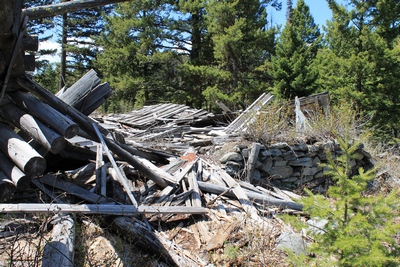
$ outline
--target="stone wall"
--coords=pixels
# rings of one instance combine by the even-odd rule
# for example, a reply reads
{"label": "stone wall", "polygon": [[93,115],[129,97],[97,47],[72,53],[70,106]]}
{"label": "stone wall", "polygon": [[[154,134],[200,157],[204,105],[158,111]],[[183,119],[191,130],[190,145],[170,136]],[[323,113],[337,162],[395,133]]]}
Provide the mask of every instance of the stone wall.
{"label": "stone wall", "polygon": [[[255,171],[253,177],[253,184],[267,184],[288,189],[301,189],[304,187],[321,192],[325,191],[331,180],[324,173],[324,169],[318,164],[327,162],[326,150],[330,150],[334,158],[344,152],[340,150],[338,143],[330,142],[317,142],[311,145],[303,144],[290,145],[286,143],[278,143],[268,146],[261,146],[255,166]],[[236,145],[234,149],[221,157],[220,160],[224,165],[225,170],[232,176],[243,180],[246,176],[245,171],[251,150],[252,149],[244,145]],[[360,166],[367,170],[373,166],[370,154],[360,147],[355,154],[356,158],[351,161],[352,171],[355,174]]]}

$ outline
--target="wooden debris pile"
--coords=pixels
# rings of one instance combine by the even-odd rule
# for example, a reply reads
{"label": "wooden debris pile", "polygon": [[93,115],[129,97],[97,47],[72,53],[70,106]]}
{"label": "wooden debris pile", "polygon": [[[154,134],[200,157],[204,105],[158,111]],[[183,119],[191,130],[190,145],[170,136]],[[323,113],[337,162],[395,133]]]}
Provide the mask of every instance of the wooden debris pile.
{"label": "wooden debris pile", "polygon": [[[208,125],[213,115],[201,110],[192,110],[185,106],[165,104],[150,108],[159,115],[148,114],[145,109],[127,115],[124,120],[116,115],[107,116],[100,124],[70,105],[77,107],[86,113],[109,95],[109,90],[97,89],[107,87],[100,84],[95,73],[90,72],[79,81],[80,85],[71,87],[57,97],[42,88],[28,77],[19,80],[19,84],[30,93],[20,91],[8,94],[9,100],[8,107],[25,109],[24,113],[40,121],[50,113],[53,117],[41,129],[48,129],[64,143],[53,147],[30,134],[31,141],[25,141],[6,124],[3,131],[8,132],[11,140],[17,139],[31,148],[21,148],[13,154],[25,157],[25,151],[35,151],[35,162],[19,166],[4,154],[2,162],[11,162],[7,173],[15,175],[15,168],[20,169],[20,180],[24,182],[24,186],[14,188],[20,192],[28,192],[35,188],[40,191],[40,203],[29,198],[22,199],[9,197],[9,203],[0,204],[0,212],[11,214],[34,214],[43,213],[55,215],[51,241],[43,256],[43,265],[62,262],[64,267],[73,261],[73,255],[75,235],[73,230],[76,223],[71,214],[77,213],[82,215],[103,214],[105,223],[116,232],[137,241],[136,245],[155,255],[159,255],[159,260],[171,266],[207,266],[207,260],[185,249],[180,233],[193,232],[196,243],[196,250],[205,252],[221,248],[226,240],[245,218],[261,224],[271,224],[271,216],[278,212],[301,212],[302,206],[296,203],[291,193],[282,191],[276,192],[234,179],[218,166],[214,165],[195,150],[188,140],[188,133],[201,139],[211,138],[208,144],[213,145],[215,136],[209,134],[214,131],[226,138],[230,136],[223,132],[224,127]],[[46,171],[50,168],[56,169],[53,163],[58,156],[65,160],[72,154],[88,162],[82,167],[72,170]],[[157,134],[164,138],[179,139],[179,149],[159,150],[143,145],[159,141]],[[112,134],[102,126],[110,122],[116,125]],[[83,139],[93,145],[78,148],[70,143],[81,144]],[[133,129],[132,125],[139,126],[140,133],[132,133]],[[31,113],[30,103],[34,103],[38,107]],[[52,121],[62,122],[58,127],[51,125]],[[85,93],[72,93],[86,87]],[[30,128],[17,125],[13,124],[22,130]],[[180,245],[173,242],[177,239],[182,241]],[[123,134],[126,138],[117,138],[118,134]],[[176,128],[185,129],[184,135]],[[70,153],[71,147],[79,150]],[[131,146],[141,140],[141,145]],[[72,141],[79,136],[80,142]],[[89,92],[104,91],[100,94]],[[194,123],[203,127],[193,127]],[[64,101],[59,100],[64,96]]]}

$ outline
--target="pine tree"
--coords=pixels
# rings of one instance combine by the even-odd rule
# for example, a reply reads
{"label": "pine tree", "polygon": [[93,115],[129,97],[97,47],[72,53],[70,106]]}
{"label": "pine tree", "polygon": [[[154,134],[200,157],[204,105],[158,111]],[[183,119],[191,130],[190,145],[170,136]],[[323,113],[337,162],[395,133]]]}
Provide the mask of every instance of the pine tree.
{"label": "pine tree", "polygon": [[265,1],[261,3],[255,0],[248,1],[240,0],[227,0],[225,1],[211,1],[206,7],[206,13],[207,29],[211,33],[214,49],[214,56],[218,67],[221,71],[221,76],[226,77],[223,83],[218,84],[218,91],[228,97],[231,101],[236,102],[244,100],[248,100],[252,101],[262,92],[262,88],[260,84],[260,73],[256,71],[273,52],[274,47],[270,45],[274,40],[275,31],[267,28],[267,22],[266,5],[272,3],[272,1]]}
{"label": "pine tree", "polygon": [[333,13],[333,20],[327,23],[326,32],[326,40],[327,48],[321,51],[318,56],[320,76],[319,83],[322,89],[330,92],[333,99],[339,99],[354,103],[358,108],[372,117],[370,126],[379,129],[376,133],[383,137],[398,137],[399,118],[398,102],[399,88],[394,84],[398,83],[399,71],[398,61],[392,51],[393,41],[391,35],[386,34],[393,31],[389,28],[383,30],[381,24],[377,23],[385,13],[378,15],[378,9],[368,1],[350,0],[347,6],[339,5],[336,1],[330,0],[329,5]]}
{"label": "pine tree", "polygon": [[306,96],[316,91],[316,82],[318,73],[314,66],[314,62],[317,52],[321,45],[321,40],[319,28],[315,23],[308,7],[303,0],[299,0],[291,13],[291,17],[288,20],[278,40],[276,47],[276,56],[272,58],[270,72],[274,82],[274,92],[279,97],[290,99],[296,96]]}
{"label": "pine tree", "polygon": [[[326,226],[316,232],[314,228],[308,231],[308,235],[312,236],[314,242],[309,249],[315,257],[311,258],[299,257],[292,255],[292,259],[300,266],[299,261],[305,266],[397,266],[400,262],[399,244],[395,241],[395,235],[400,229],[400,225],[394,221],[399,216],[398,212],[400,192],[397,188],[387,195],[377,195],[369,196],[366,191],[367,185],[375,176],[375,169],[366,170],[359,168],[358,174],[352,175],[351,161],[357,157],[360,141],[349,144],[350,138],[348,134],[343,137],[336,136],[343,154],[335,158],[328,150],[328,163],[320,165],[326,169],[325,174],[332,178],[334,185],[330,186],[327,193],[327,198],[321,195],[315,195],[308,191],[309,197],[304,199],[304,211],[314,220],[327,220]],[[302,222],[299,224],[306,229],[311,228]]]}
{"label": "pine tree", "polygon": [[60,87],[64,86],[66,81],[69,86],[86,73],[89,69],[94,68],[93,63],[99,48],[94,43],[93,38],[99,36],[104,30],[104,26],[103,15],[109,14],[113,9],[113,5],[112,5],[80,10],[70,13],[63,14],[62,18],[59,22],[62,26],[61,38],[60,41],[62,45],[61,64]]}
{"label": "pine tree", "polygon": [[162,4],[157,1],[130,2],[118,5],[114,12],[107,17],[106,30],[97,40],[97,44],[102,47],[103,51],[97,56],[96,65],[104,77],[116,91],[114,98],[115,101],[125,103],[113,105],[117,110],[112,111],[118,111],[120,105],[131,108],[134,106],[140,106],[150,100],[158,102],[164,99],[172,100],[171,95],[174,83],[179,82],[175,79],[178,65],[180,64],[180,59],[175,52],[166,48],[166,35],[164,30],[168,22],[167,11],[171,6],[166,3]]}

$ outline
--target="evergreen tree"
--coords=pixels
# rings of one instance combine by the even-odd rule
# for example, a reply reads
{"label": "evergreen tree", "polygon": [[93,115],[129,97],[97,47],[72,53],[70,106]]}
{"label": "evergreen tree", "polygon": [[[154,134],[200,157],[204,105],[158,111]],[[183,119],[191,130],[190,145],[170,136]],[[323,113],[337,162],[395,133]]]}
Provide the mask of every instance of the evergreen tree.
{"label": "evergreen tree", "polygon": [[321,38],[319,29],[310,13],[309,7],[305,4],[304,0],[299,0],[291,13],[291,16],[288,20],[278,40],[276,47],[276,56],[272,58],[270,72],[274,82],[274,93],[279,97],[290,99],[296,96],[306,96],[316,91],[316,81],[318,77],[318,72],[314,65],[314,60],[321,45]]}
{"label": "evergreen tree", "polygon": [[88,9],[84,9],[64,14],[59,22],[62,26],[62,32],[60,41],[62,45],[61,66],[60,87],[64,86],[65,82],[68,81],[68,85],[72,84],[90,69],[94,68],[93,63],[99,48],[94,43],[93,38],[99,36],[104,30],[104,26],[103,15],[109,14],[113,9],[113,5],[109,5]]}
{"label": "evergreen tree", "polygon": [[354,103],[362,111],[372,116],[371,125],[378,129],[381,136],[389,136],[398,137],[399,118],[398,100],[399,88],[394,84],[398,83],[399,71],[398,60],[392,52],[392,37],[385,33],[391,32],[390,28],[383,31],[377,23],[378,11],[370,1],[351,0],[346,7],[332,0],[327,2],[333,13],[333,20],[327,23],[326,32],[326,39],[327,47],[319,55],[320,84],[323,89],[329,91],[334,99],[339,99]]}
{"label": "evergreen tree", "polygon": [[[164,30],[168,21],[167,15],[171,6],[167,3],[161,3],[158,1],[147,0],[149,1],[133,2],[125,3],[118,5],[113,13],[107,17],[105,32],[97,39],[97,43],[104,50],[97,56],[96,65],[104,77],[115,90],[114,100],[124,102],[121,106],[126,106],[132,108],[134,106],[140,106],[150,100],[158,102],[165,99],[172,100],[173,89],[174,83],[180,82],[175,79],[178,65],[180,64],[180,60],[174,51],[164,48],[169,45],[165,41],[166,35]],[[116,112],[121,105],[115,104]]]}
{"label": "evergreen tree", "polygon": [[[39,38],[39,42],[44,42],[50,40],[53,36],[52,32],[53,32],[55,27],[54,24],[54,20],[53,16],[48,18],[39,19],[33,20],[29,20],[27,26],[27,30],[29,34],[34,35],[38,35]],[[49,62],[40,58],[40,56],[50,55],[54,55],[57,51],[54,49],[41,49],[35,53],[36,57],[36,71],[40,72],[43,68],[47,68]],[[39,6],[54,4],[54,1],[50,0],[35,0],[31,1],[24,1],[24,8],[29,8]]]}
{"label": "evergreen tree", "polygon": [[[245,100],[253,101],[262,92],[261,79],[264,77],[256,70],[263,65],[264,61],[270,57],[274,49],[275,30],[267,29],[267,23],[266,4],[275,4],[276,1],[267,1],[261,2],[257,0],[245,1],[243,0],[209,1],[206,8],[206,14],[207,28],[210,33],[213,42],[214,54],[216,61],[216,65],[221,70],[220,77],[227,77],[215,87],[208,89],[216,90],[234,102]],[[204,93],[210,95],[209,91]]]}

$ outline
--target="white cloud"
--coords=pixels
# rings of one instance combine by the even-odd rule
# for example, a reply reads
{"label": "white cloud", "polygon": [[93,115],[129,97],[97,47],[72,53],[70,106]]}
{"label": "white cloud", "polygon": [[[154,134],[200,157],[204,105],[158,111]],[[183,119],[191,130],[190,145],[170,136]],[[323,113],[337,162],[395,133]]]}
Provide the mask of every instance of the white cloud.
{"label": "white cloud", "polygon": [[58,50],[52,55],[44,55],[39,57],[39,59],[44,60],[49,60],[50,63],[53,63],[60,62],[60,58],[61,46],[59,43],[51,41],[44,41],[39,43],[39,50],[44,49],[54,49]]}

